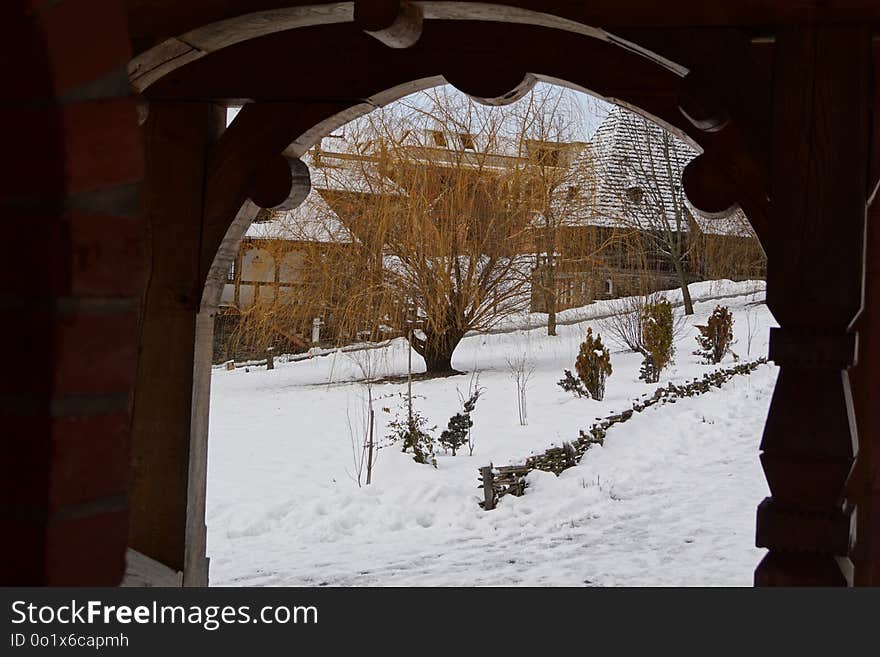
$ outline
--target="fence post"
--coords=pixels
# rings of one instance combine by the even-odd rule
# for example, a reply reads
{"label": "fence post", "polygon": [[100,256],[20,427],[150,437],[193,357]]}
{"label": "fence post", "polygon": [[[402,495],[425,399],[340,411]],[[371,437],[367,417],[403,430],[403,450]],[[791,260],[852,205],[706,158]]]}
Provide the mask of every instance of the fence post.
{"label": "fence post", "polygon": [[229,371],[234,371],[235,369],[235,362],[234,360],[230,360],[226,362],[226,370]]}
{"label": "fence post", "polygon": [[495,508],[495,499],[494,480],[493,467],[491,464],[480,468],[480,472],[483,483],[484,501],[484,510],[491,510]]}
{"label": "fence post", "polygon": [[274,347],[269,345],[266,350],[266,366],[268,371],[274,369],[274,362],[273,353]]}

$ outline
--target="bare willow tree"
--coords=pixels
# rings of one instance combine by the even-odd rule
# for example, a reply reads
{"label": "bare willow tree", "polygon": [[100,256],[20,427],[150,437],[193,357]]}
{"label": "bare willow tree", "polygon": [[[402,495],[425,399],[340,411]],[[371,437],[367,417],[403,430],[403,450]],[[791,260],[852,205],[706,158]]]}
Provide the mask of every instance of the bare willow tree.
{"label": "bare willow tree", "polygon": [[266,347],[280,343],[304,351],[312,345],[312,328],[315,323],[332,328],[332,313],[334,305],[363,273],[358,259],[349,257],[355,248],[347,231],[327,210],[326,205],[316,192],[312,192],[303,204],[292,212],[262,211],[249,231],[242,258],[235,267],[236,306],[239,314],[235,330],[229,338],[228,347],[235,353],[266,351]]}
{"label": "bare willow tree", "polygon": [[392,109],[378,110],[347,130],[346,146],[352,152],[336,154],[336,165],[328,164],[334,157],[324,150],[320,158],[324,170],[317,177],[320,193],[354,237],[355,248],[350,256],[365,274],[348,289],[335,314],[348,327],[365,326],[408,337],[413,349],[424,358],[428,373],[452,371],[452,353],[467,332],[489,329],[502,317],[525,308],[528,302],[528,230],[531,217],[530,194],[522,187],[528,180],[503,152],[507,141],[504,112],[481,107],[441,88],[419,98],[418,102],[402,103]]}
{"label": "bare willow tree", "polygon": [[516,131],[518,155],[524,163],[522,172],[535,214],[533,220],[534,242],[537,262],[532,284],[543,298],[543,308],[547,315],[547,334],[556,336],[556,316],[559,298],[560,261],[564,256],[562,251],[577,252],[581,259],[588,259],[600,251],[604,245],[596,244],[596,231],[589,231],[585,221],[592,214],[595,197],[595,178],[592,157],[588,144],[582,140],[586,131],[585,121],[588,113],[596,111],[594,105],[581,103],[570,93],[558,87],[544,86],[537,89],[511,108],[512,124]]}
{"label": "bare willow tree", "polygon": [[683,168],[696,155],[687,146],[665,130],[641,117],[616,107],[612,112],[614,120],[608,126],[615,132],[604,144],[598,168],[604,189],[602,194],[605,210],[615,215],[617,221],[636,230],[644,246],[644,252],[669,266],[674,273],[683,295],[685,315],[693,314],[693,305],[688,287],[690,251],[697,242],[688,238],[692,225],[692,218],[686,204],[681,179]]}

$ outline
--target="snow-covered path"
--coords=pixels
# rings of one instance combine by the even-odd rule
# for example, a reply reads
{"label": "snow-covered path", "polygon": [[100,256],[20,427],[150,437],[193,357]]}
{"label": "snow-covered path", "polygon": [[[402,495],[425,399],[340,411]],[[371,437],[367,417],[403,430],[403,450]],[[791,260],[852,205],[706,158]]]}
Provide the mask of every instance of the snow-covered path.
{"label": "snow-covered path", "polygon": [[[474,416],[478,440],[474,456],[439,456],[438,470],[416,464],[395,449],[381,450],[373,486],[359,488],[345,473],[352,468],[346,416],[355,412],[363,390],[358,384],[325,384],[332,366],[334,380],[348,380],[353,364],[326,359],[283,365],[274,371],[216,372],[213,383],[208,520],[212,584],[231,585],[748,585],[762,551],[752,548],[755,506],[767,493],[756,452],[776,373],[774,366],[761,366],[752,376],[736,377],[719,390],[647,411],[610,430],[604,447],[591,450],[580,465],[561,474],[532,473],[526,496],[504,498],[496,511],[485,513],[477,506],[476,469],[491,460],[498,465],[573,436],[597,416],[628,407],[628,399],[653,389],[637,380],[638,358],[615,352],[607,399],[601,403],[569,397],[554,385],[564,367],[569,367],[585,326],[572,326],[550,340],[537,331],[469,338],[457,354],[459,368],[478,368],[487,391]],[[467,387],[467,376],[417,383],[418,404],[435,423],[443,425],[457,407],[456,387]],[[526,352],[537,367],[529,395],[529,427],[518,426],[506,358]],[[747,307],[745,298],[735,307],[736,329],[745,330],[745,315],[761,321],[750,356],[766,353],[766,327],[773,323],[765,307]],[[689,354],[694,336],[682,336],[675,368],[661,382],[695,377],[708,369]],[[374,387],[380,406],[395,406],[401,385],[387,384]],[[405,350],[391,347],[382,364],[387,371],[399,371]],[[696,316],[703,318],[712,305],[699,304]],[[390,416],[381,412],[379,436]],[[746,339],[738,332],[740,353]]]}

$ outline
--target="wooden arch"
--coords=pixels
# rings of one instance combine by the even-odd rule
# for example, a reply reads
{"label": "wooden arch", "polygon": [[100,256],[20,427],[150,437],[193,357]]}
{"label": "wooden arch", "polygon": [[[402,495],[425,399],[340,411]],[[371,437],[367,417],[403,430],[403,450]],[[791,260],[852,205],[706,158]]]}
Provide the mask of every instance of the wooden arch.
{"label": "wooden arch", "polygon": [[[208,168],[207,252],[226,251],[222,236],[243,201],[248,181],[256,168],[282,153],[295,159],[324,134],[351,119],[412,92],[447,82],[483,102],[495,103],[530,80],[543,80],[567,86],[627,107],[664,126],[704,153],[689,169],[686,192],[697,207],[713,213],[724,212],[736,204],[742,205],[766,247],[772,234],[766,228],[767,206],[766,148],[751,109],[739,110],[739,99],[748,94],[765,109],[769,108],[769,78],[752,59],[744,60],[753,73],[739,86],[729,85],[724,130],[717,130],[707,107],[720,104],[711,88],[696,88],[686,66],[596,37],[584,26],[581,32],[535,25],[460,20],[427,22],[420,40],[408,49],[393,49],[368,36],[354,23],[341,23],[283,31],[233,44],[171,70],[143,92],[152,104],[196,98],[247,104],[228,131],[220,138]],[[265,63],[281,61],[294,44],[301,60],[320,63],[320,72],[305,74],[296,66],[280,70]],[[327,43],[346,42],[346,50],[327,48]],[[730,34],[718,44],[731,44],[734,36]],[[456,49],[452,52],[447,48],[454,34]],[[718,46],[727,61],[732,55]],[[732,115],[748,127],[743,131]],[[540,45],[552,41],[552,51]],[[306,99],[321,98],[320,104]]]}
{"label": "wooden arch", "polygon": [[[855,504],[844,488],[859,449],[848,373],[856,358],[853,322],[862,308],[864,211],[867,198],[870,33],[864,24],[842,27],[812,24],[778,32],[769,43],[739,28],[760,23],[753,15],[689,14],[690,29],[669,28],[682,18],[676,11],[652,14],[635,26],[611,3],[521,2],[512,7],[464,2],[247,3],[223,2],[218,9],[199,8],[135,38],[148,42],[130,68],[148,110],[145,124],[147,213],[152,229],[154,265],[146,300],[133,429],[132,547],[184,574],[185,584],[206,584],[204,484],[213,307],[212,288],[256,210],[247,198],[302,200],[309,184],[297,158],[329,129],[407,93],[446,81],[487,103],[514,100],[535,78],[561,83],[628,106],[686,137],[703,152],[685,172],[685,191],[697,207],[715,214],[740,203],[757,231],[769,258],[768,301],[782,328],[774,333],[770,354],[783,367],[763,441],[763,462],[773,494],[759,510],[758,543],[771,550],[756,574],[757,583],[852,583],[848,561]],[[248,104],[225,132],[221,111],[227,103]],[[830,185],[824,177],[834,168],[847,174]],[[799,164],[793,171],[783,161],[793,151]],[[773,14],[764,23],[786,22],[786,14]],[[822,262],[824,279],[806,261]],[[796,233],[781,249],[780,235]],[[595,23],[619,27],[616,31],[594,28]],[[822,188],[822,192],[804,197],[803,190]],[[157,39],[164,29],[179,36]]]}

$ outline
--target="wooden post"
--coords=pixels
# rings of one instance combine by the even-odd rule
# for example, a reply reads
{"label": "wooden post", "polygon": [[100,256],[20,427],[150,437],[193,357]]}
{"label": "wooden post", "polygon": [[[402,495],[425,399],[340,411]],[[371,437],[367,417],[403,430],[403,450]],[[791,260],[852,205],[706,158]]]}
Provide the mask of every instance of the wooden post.
{"label": "wooden post", "polygon": [[484,510],[493,510],[495,506],[494,477],[492,464],[480,468],[480,472],[483,484],[484,502],[483,506]]}
{"label": "wooden post", "polygon": [[235,369],[235,362],[234,360],[230,360],[225,363],[226,369],[228,371],[234,371]]}
{"label": "wooden post", "polygon": [[408,358],[407,381],[407,392],[408,414],[408,426],[411,432],[413,426],[412,405],[412,342],[413,330],[411,325],[408,332]]}
{"label": "wooden post", "polygon": [[267,370],[274,370],[274,354],[273,356],[274,349],[273,345],[266,348],[266,359],[267,361],[266,366]]}
{"label": "wooden post", "polygon": [[199,313],[204,281],[200,271],[204,201],[204,173],[212,142],[225,126],[225,110],[208,103],[154,102],[143,128],[148,186],[144,193],[145,218],[149,226],[152,271],[145,299],[132,426],[132,473],[129,547],[177,571],[184,571],[184,585],[207,585],[207,561],[204,551],[204,483],[210,374],[213,313]]}
{"label": "wooden post", "polygon": [[767,305],[781,326],[771,332],[770,359],[781,367],[761,443],[761,461],[772,494],[758,507],[756,544],[769,550],[755,572],[755,585],[845,585],[853,583],[852,565],[848,556],[855,527],[853,503],[845,497],[845,485],[859,447],[848,373],[856,358],[857,334],[850,328],[862,305],[868,126],[868,94],[870,79],[870,32],[866,27],[812,26],[782,29],[776,34],[771,184],[771,213],[775,248],[768,252]]}

